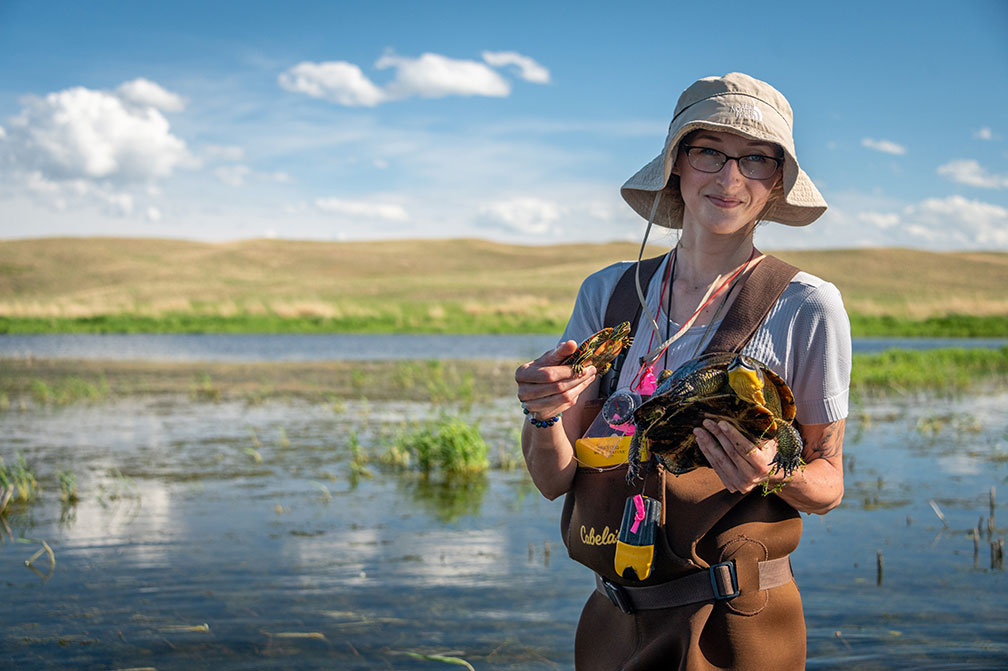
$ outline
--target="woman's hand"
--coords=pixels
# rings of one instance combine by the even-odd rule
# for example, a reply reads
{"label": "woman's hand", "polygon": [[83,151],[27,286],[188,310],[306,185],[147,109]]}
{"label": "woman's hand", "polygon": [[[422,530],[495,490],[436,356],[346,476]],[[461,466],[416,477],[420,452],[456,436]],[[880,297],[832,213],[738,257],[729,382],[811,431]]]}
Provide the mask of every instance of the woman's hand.
{"label": "woman's hand", "polygon": [[734,426],[727,422],[714,422],[708,419],[704,421],[704,426],[694,430],[698,445],[727,489],[733,492],[748,493],[758,485],[767,484],[782,499],[801,512],[823,514],[840,504],[844,493],[842,449],[845,426],[845,419],[823,424],[801,424],[800,431],[804,445],[802,456],[805,464],[786,479],[779,471],[772,474],[772,463],[777,451],[776,441],[771,440],[755,444],[744,437]]}
{"label": "woman's hand", "polygon": [[526,409],[540,418],[548,418],[553,417],[574,406],[579,397],[595,378],[595,368],[591,366],[585,368],[580,377],[574,377],[572,367],[561,363],[577,349],[577,343],[571,339],[560,344],[553,350],[547,352],[535,360],[522,365],[516,370],[515,379],[518,385],[518,398]]}
{"label": "woman's hand", "polygon": [[522,433],[522,447],[527,467],[533,481],[542,494],[551,500],[566,493],[572,484],[577,465],[574,453],[574,443],[580,436],[585,402],[592,397],[597,385],[594,367],[586,367],[581,376],[574,377],[572,367],[561,363],[577,349],[575,341],[567,341],[533,361],[522,365],[516,370],[515,379],[518,384],[518,397],[526,409],[540,419],[551,418],[564,413],[560,421],[547,427],[535,426],[526,421]]}
{"label": "woman's hand", "polygon": [[748,493],[756,487],[769,482],[773,468],[772,463],[777,453],[776,440],[770,440],[754,443],[741,434],[733,425],[725,421],[715,422],[710,419],[705,419],[702,428],[693,429],[699,447],[726,488],[732,492]]}

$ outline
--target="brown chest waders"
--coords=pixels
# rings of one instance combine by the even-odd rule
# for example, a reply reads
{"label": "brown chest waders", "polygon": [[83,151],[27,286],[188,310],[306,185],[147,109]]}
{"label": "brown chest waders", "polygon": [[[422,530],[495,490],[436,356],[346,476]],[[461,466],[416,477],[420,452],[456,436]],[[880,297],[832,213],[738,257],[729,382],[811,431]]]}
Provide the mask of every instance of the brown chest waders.
{"label": "brown chest waders", "polygon": [[[579,467],[564,504],[560,530],[571,557],[595,571],[597,583],[582,612],[575,641],[575,665],[578,670],[678,669],[692,671],[715,669],[802,669],[805,661],[805,628],[800,596],[791,575],[788,556],[797,546],[802,531],[799,513],[778,497],[756,491],[746,495],[727,492],[712,469],[704,467],[676,477],[658,466],[649,468],[643,484],[626,485],[626,464],[597,464],[593,467]],[[753,269],[705,351],[739,351],[753,335],[798,269],[772,257],[766,257]],[[628,499],[638,494],[662,502],[651,572],[645,581],[626,580],[615,572],[614,561],[617,537]],[[619,281],[607,307],[605,327],[630,319],[637,301],[632,265]],[[642,261],[641,275],[646,287],[663,257]],[[611,394],[614,386],[603,381],[601,394]],[[631,324],[637,327],[640,306]]]}

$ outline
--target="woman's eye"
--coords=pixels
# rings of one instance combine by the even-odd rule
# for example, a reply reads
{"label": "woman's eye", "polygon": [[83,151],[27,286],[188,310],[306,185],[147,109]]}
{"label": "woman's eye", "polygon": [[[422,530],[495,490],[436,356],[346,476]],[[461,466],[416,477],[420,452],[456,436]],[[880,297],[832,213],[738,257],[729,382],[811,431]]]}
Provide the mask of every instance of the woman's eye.
{"label": "woman's eye", "polygon": [[708,156],[717,156],[721,155],[721,152],[710,148],[700,147],[699,150],[701,155]]}
{"label": "woman's eye", "polygon": [[744,157],[745,161],[753,163],[763,163],[772,160],[768,157],[763,155],[751,155]]}

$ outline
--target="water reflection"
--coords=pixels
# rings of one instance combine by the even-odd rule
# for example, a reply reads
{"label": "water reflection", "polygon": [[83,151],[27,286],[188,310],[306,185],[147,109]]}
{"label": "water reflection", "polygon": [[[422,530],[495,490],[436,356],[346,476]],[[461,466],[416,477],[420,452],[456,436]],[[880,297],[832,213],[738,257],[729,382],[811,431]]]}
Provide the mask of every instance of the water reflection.
{"label": "water reflection", "polygon": [[[0,647],[7,662],[25,668],[191,667],[235,669],[271,663],[273,656],[304,669],[432,668],[401,653],[455,650],[480,669],[568,669],[576,617],[592,586],[590,573],[566,558],[558,530],[561,502],[547,502],[534,492],[522,471],[496,471],[454,487],[381,468],[376,457],[404,418],[421,421],[432,412],[427,405],[407,404],[204,403],[168,397],[0,413],[6,452],[23,453],[44,487],[41,501],[6,514],[13,538],[45,539],[55,552],[57,568],[46,582],[23,565],[39,546],[5,540],[0,546],[0,588],[15,607],[0,610]],[[1003,567],[990,562],[990,543],[1005,535],[1008,470],[1008,392],[967,398],[890,400],[854,410],[846,453],[847,492],[844,504],[826,517],[806,516],[804,539],[793,559],[809,625],[809,668],[1001,668],[1008,662]],[[514,451],[519,415],[503,400],[476,409],[492,453]],[[372,476],[351,486],[351,434],[371,455]],[[56,473],[70,469],[77,475],[80,502],[62,507]],[[1000,487],[993,534],[985,526],[991,487]],[[886,566],[878,584],[876,557],[881,551]],[[973,528],[981,529],[974,554]]]}

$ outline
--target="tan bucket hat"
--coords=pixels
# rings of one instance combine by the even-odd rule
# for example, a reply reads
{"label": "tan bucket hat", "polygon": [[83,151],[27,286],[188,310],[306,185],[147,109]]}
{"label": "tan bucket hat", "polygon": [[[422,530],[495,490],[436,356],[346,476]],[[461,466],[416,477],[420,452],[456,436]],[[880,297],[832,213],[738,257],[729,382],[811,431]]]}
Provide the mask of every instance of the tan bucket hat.
{"label": "tan bucket hat", "polygon": [[[653,223],[664,227],[681,228],[684,207],[676,179],[671,186],[669,180],[681,138],[695,129],[731,132],[754,140],[770,142],[781,146],[784,152],[783,183],[784,198],[776,203],[762,218],[793,226],[806,226],[826,212],[827,206],[821,194],[797,162],[793,136],[793,114],[790,105],[781,93],[768,84],[741,73],[730,73],[722,76],[699,79],[682,93],[677,103],[662,153],[629,179],[621,188],[621,195],[636,212],[648,220],[654,208]],[[660,201],[655,203],[660,192]]]}

